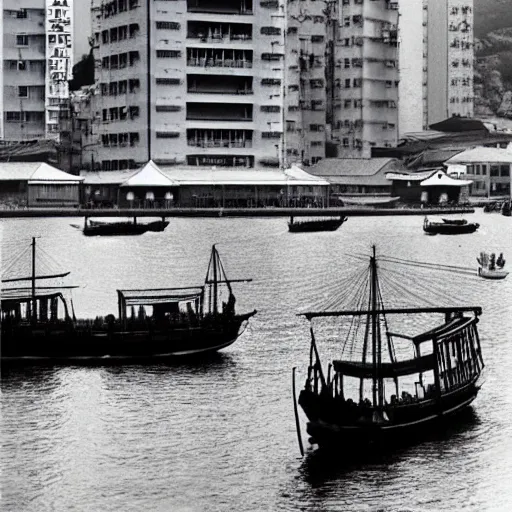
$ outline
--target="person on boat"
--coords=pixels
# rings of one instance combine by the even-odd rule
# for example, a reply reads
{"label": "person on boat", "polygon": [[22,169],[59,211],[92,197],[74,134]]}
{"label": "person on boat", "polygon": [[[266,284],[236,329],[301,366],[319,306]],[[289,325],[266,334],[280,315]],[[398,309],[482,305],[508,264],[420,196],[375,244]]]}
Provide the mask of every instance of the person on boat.
{"label": "person on boat", "polygon": [[504,267],[505,263],[505,261],[503,257],[503,253],[500,253],[498,259],[496,260],[496,264],[500,269]]}
{"label": "person on boat", "polygon": [[491,253],[489,260],[489,267],[488,265],[489,270],[495,270],[496,262],[496,258],[495,253]]}

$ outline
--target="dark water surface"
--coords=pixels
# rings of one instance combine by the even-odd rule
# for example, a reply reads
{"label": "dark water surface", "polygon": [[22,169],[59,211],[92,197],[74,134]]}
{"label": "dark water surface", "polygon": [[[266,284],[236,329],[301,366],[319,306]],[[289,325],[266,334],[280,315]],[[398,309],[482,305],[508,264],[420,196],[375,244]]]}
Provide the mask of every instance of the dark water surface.
{"label": "dark water surface", "polygon": [[[444,293],[483,307],[480,330],[486,366],[483,387],[465,422],[410,448],[360,461],[345,461],[342,454],[329,458],[311,449],[300,459],[296,438],[291,395],[291,367],[298,366],[298,384],[302,384],[308,356],[308,324],[294,314],[326,293],[353,262],[344,253],[369,253],[371,243],[377,243],[378,251],[400,257],[476,268],[476,255],[482,250],[503,251],[512,268],[512,219],[479,211],[467,218],[481,223],[480,231],[472,235],[428,237],[422,233],[422,217],[352,218],[335,233],[288,234],[285,219],[173,219],[164,233],[148,233],[140,237],[88,238],[69,226],[71,219],[30,219],[1,221],[3,261],[8,261],[15,249],[35,235],[43,235],[38,243],[72,273],[69,280],[84,287],[72,293],[77,317],[88,317],[117,311],[116,288],[179,286],[203,282],[212,242],[217,244],[229,277],[253,277],[255,282],[235,287],[238,310],[259,309],[245,333],[233,346],[204,361],[143,366],[26,368],[2,372],[2,511],[20,511],[295,511],[505,511],[512,510],[512,276],[501,282],[486,281],[469,275],[446,275]],[[403,286],[416,285],[427,298],[435,283],[428,273],[406,269],[414,277]],[[304,416],[300,417],[306,442]]]}

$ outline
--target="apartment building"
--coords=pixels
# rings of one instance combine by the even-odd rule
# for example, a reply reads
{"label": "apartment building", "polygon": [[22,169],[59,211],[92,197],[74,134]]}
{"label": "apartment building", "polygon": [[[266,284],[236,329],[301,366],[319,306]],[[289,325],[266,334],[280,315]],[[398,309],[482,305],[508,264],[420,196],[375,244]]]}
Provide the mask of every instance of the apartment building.
{"label": "apartment building", "polygon": [[[472,117],[474,113],[473,75],[474,71],[473,0],[409,0],[405,3],[400,3],[400,18],[399,31],[400,49],[399,128],[400,134],[422,130],[453,115]],[[421,63],[422,69],[421,82],[418,67]]]}
{"label": "apartment building", "polygon": [[132,168],[152,159],[161,165],[180,164],[199,166],[246,167],[287,166],[294,162],[314,163],[325,155],[325,86],[324,65],[326,36],[323,3],[312,0],[285,2],[274,0],[186,0],[167,1],[115,0],[101,3],[92,13],[98,70],[100,130],[101,142],[97,152],[103,170]]}
{"label": "apartment building", "polygon": [[67,81],[71,78],[72,62],[72,0],[4,0],[2,12],[2,75],[0,81],[0,105],[2,113],[2,119],[0,127],[0,137],[5,142],[10,142],[49,138],[58,138],[59,118],[63,103],[67,102],[68,94]]}
{"label": "apartment building", "polygon": [[332,140],[337,145],[337,155],[341,157],[358,158],[370,158],[372,146],[394,146],[397,142],[399,86],[398,37],[398,2],[387,0],[340,0],[331,4],[331,20],[330,29],[333,42],[330,59],[332,82],[330,93]]}

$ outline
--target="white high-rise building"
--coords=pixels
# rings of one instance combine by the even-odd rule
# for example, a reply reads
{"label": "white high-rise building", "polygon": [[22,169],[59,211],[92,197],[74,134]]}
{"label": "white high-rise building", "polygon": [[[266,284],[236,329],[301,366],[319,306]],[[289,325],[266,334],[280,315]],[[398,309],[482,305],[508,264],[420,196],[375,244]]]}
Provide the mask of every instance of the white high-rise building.
{"label": "white high-rise building", "polygon": [[[399,134],[420,130],[454,115],[472,117],[474,113],[474,99],[473,90],[474,66],[473,0],[410,0],[400,3],[400,18],[399,29],[400,49]],[[422,73],[418,68],[421,63]]]}
{"label": "white high-rise building", "polygon": [[98,106],[101,142],[97,154],[103,170],[113,170],[135,167],[151,159],[159,163],[201,166],[240,166],[249,167],[284,166],[296,161],[313,163],[325,155],[325,18],[322,1],[286,2],[279,0],[182,0],[172,2],[129,0],[102,1],[93,11],[95,55],[100,67],[96,76],[99,87]]}
{"label": "white high-rise building", "polygon": [[58,137],[58,121],[60,113],[66,104],[68,96],[67,82],[72,76],[72,0],[3,0],[2,15],[2,73],[0,81],[0,103],[2,114],[0,137],[5,141],[9,142]]}

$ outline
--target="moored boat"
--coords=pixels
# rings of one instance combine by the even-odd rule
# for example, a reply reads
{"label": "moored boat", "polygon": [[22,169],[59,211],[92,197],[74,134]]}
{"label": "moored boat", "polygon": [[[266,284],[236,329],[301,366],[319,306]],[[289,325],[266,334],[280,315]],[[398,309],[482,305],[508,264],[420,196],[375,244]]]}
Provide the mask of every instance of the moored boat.
{"label": "moored boat", "polygon": [[[90,220],[86,216],[84,223],[83,230],[83,234],[87,236],[116,236],[141,235],[149,231],[158,232],[163,232],[170,222],[164,219],[147,223],[139,223],[135,217],[133,222],[129,221],[103,222],[105,221]],[[78,225],[72,224],[72,226],[81,229]]]}
{"label": "moored boat", "polygon": [[443,222],[430,222],[427,217],[424,218],[423,229],[426,234],[444,234],[448,235],[453,234],[467,234],[475,232],[480,226],[478,223],[469,222],[464,219],[442,219]]}
{"label": "moored boat", "polygon": [[[10,283],[29,279],[33,286],[26,288],[10,288],[2,290],[1,307],[2,347],[1,364],[35,362],[66,363],[151,361],[179,356],[202,354],[219,350],[232,344],[240,336],[242,327],[257,311],[240,314],[235,313],[235,297],[230,284],[249,280],[228,280],[216,248],[213,246],[205,282],[202,286],[178,288],[137,290],[118,290],[118,319],[111,315],[94,319],[77,320],[64,295],[65,287],[35,287],[36,280],[57,276],[37,276],[33,267],[33,274],[28,278],[18,278],[3,280]],[[35,238],[32,248],[35,255]],[[226,302],[221,300],[227,294]]]}
{"label": "moored boat", "polygon": [[328,231],[334,231],[338,229],[347,219],[347,217],[342,217],[330,219],[321,218],[312,220],[307,220],[295,221],[293,216],[291,217],[288,225],[289,232],[305,232]]}
{"label": "moored boat", "polygon": [[[358,308],[327,311],[313,311],[302,313],[310,322],[311,343],[307,378],[298,400],[308,419],[307,430],[313,443],[321,447],[337,446],[348,452],[359,452],[369,447],[387,447],[428,432],[437,421],[449,419],[469,406],[476,397],[479,389],[478,381],[484,365],[477,326],[481,310],[479,306],[393,307],[384,304],[379,277],[379,268],[374,247],[367,272],[368,282],[360,281],[361,296],[357,297]],[[322,333],[341,333],[338,322],[351,317],[347,336],[341,345],[344,358],[333,360],[326,368],[321,362],[315,331]],[[388,321],[389,316],[439,314],[444,315],[444,320],[434,327],[415,334],[406,334],[391,332]],[[413,357],[396,357],[395,345],[400,338]],[[329,329],[323,330],[312,321],[321,322],[321,318],[330,321]],[[398,316],[404,326],[415,326],[403,316]]]}

